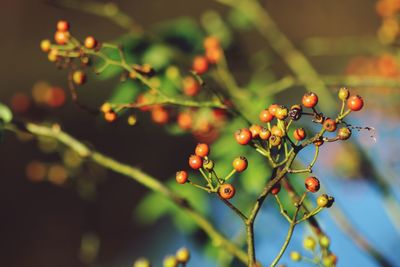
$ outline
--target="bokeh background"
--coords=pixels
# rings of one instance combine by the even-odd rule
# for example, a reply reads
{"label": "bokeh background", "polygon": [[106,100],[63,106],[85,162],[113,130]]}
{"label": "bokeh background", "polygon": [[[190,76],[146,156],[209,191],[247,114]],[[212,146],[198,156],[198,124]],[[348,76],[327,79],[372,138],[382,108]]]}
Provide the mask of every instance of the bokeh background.
{"label": "bokeh background", "polygon": [[[202,249],[207,244],[205,236],[197,231],[186,234],[167,216],[152,223],[144,223],[136,207],[148,192],[143,187],[126,178],[95,166],[89,166],[78,175],[67,178],[73,181],[59,184],[52,182],[33,182],[27,178],[27,166],[34,161],[44,162],[51,167],[62,161],[57,153],[45,153],[35,141],[25,142],[8,132],[5,141],[0,147],[0,170],[1,176],[0,197],[0,265],[13,267],[82,266],[131,266],[136,257],[145,256],[153,259],[156,266],[161,266],[162,258],[184,245],[194,249],[194,258],[190,266],[219,266],[203,254],[213,254]],[[361,155],[351,145],[341,148],[329,143],[316,167],[316,174],[323,177],[323,183],[336,198],[346,217],[394,266],[400,266],[399,246],[400,240],[398,160],[399,141],[399,88],[380,86],[354,88],[365,97],[366,105],[364,112],[353,117],[352,124],[376,128],[376,142],[369,131],[355,132],[353,140],[366,149]],[[377,32],[383,20],[376,13],[376,1],[364,0],[312,1],[270,0],[263,3],[282,31],[309,57],[318,72],[328,75],[341,75],[350,74],[385,77],[385,71],[394,64],[395,71],[390,73],[390,80],[397,82],[397,44],[386,45],[378,41]],[[21,92],[31,96],[35,84],[41,81],[67,89],[66,73],[56,69],[39,49],[40,40],[53,36],[56,21],[61,18],[70,21],[75,35],[79,38],[91,34],[100,40],[113,41],[126,31],[106,19],[80,11],[60,8],[44,1],[2,1],[0,10],[1,54],[0,102],[10,104],[16,93]],[[151,123],[145,115],[136,127],[131,127],[123,122],[108,124],[77,108],[67,94],[67,101],[62,107],[38,109],[24,117],[40,121],[47,120],[59,122],[63,129],[99,150],[121,161],[137,166],[161,180],[167,180],[183,165],[197,141],[190,134],[176,136],[168,134],[163,128]],[[213,1],[157,0],[120,1],[114,2],[147,30],[155,24],[187,15],[198,22],[204,12],[213,9],[227,16],[229,9]],[[332,238],[332,249],[339,256],[339,266],[379,266],[373,259],[354,244],[335,222],[334,214],[323,212],[319,217],[322,225]],[[283,220],[279,217],[274,203],[267,203],[257,223],[257,250],[260,260],[266,262],[275,255],[286,231]],[[79,92],[82,102],[97,106],[109,96],[119,79],[89,83]],[[233,51],[234,56],[248,55],[269,49],[266,41],[254,30],[249,29],[235,36],[243,49]],[[212,201],[207,203],[218,225],[229,235],[238,231],[240,222],[233,220],[229,211],[219,203]],[[278,76],[288,73],[287,68],[275,53],[270,53],[267,60]],[[276,94],[277,99],[286,103],[301,96],[305,89],[298,87]],[[297,227],[295,237],[289,248],[301,250],[301,241],[309,232],[306,226]],[[238,62],[231,62],[239,78],[248,76],[247,69]],[[375,176],[367,162],[372,163],[385,185],[376,182]],[[390,55],[389,62],[376,65],[381,56]],[[290,266],[302,266],[291,262],[286,255],[282,261]],[[312,157],[312,151],[307,151],[303,159]],[[345,165],[344,169],[337,168],[338,164]],[[333,94],[338,86],[331,86]]]}

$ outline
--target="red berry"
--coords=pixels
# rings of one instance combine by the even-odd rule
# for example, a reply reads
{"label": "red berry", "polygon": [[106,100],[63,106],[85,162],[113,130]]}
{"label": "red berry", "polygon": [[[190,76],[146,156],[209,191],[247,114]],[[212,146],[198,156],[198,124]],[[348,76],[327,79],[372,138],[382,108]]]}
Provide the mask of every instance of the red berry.
{"label": "red berry", "polygon": [[163,107],[157,106],[158,107],[154,107],[151,111],[151,117],[154,122],[161,125],[166,125],[164,124],[168,123],[169,118],[169,114],[167,110]]}
{"label": "red berry", "polygon": [[252,138],[254,138],[258,137],[262,128],[260,125],[259,125],[253,124],[255,125],[252,125],[249,129],[252,135]]}
{"label": "red berry", "polygon": [[323,127],[326,131],[330,132],[334,132],[337,128],[337,124],[336,121],[329,118],[327,118],[323,123]]}
{"label": "red berry", "polygon": [[276,113],[276,111],[279,107],[279,105],[277,104],[271,104],[268,109],[269,113],[273,115],[274,117]]}
{"label": "red berry", "polygon": [[356,96],[351,96],[347,101],[347,106],[350,110],[354,111],[358,111],[361,110],[364,104],[362,97],[358,96],[360,95],[354,95]]}
{"label": "red berry", "polygon": [[69,32],[59,31],[57,31],[54,36],[55,42],[60,45],[63,45],[67,43],[69,39],[70,35]]}
{"label": "red berry", "polygon": [[235,132],[235,138],[238,143],[242,145],[246,145],[251,141],[252,137],[252,133],[246,127]]}
{"label": "red berry", "polygon": [[302,105],[308,108],[312,108],[316,106],[318,102],[318,97],[315,93],[311,92],[305,93],[302,99]]}
{"label": "red berry", "polygon": [[188,173],[185,171],[178,171],[176,174],[176,179],[177,183],[182,184],[186,183],[188,179]]}
{"label": "red berry", "polygon": [[271,132],[266,128],[262,128],[259,134],[260,138],[263,140],[268,140],[270,137],[271,136]]}
{"label": "red berry", "polygon": [[229,184],[222,184],[219,188],[218,192],[220,196],[224,199],[231,199],[235,194],[235,189],[233,185]]}
{"label": "red berry", "polygon": [[54,108],[62,106],[65,102],[66,98],[65,93],[63,89],[58,87],[54,87],[52,88],[46,92],[46,102],[49,106]]}
{"label": "red berry", "polygon": [[183,86],[183,90],[184,94],[190,96],[194,96],[198,94],[200,90],[200,85],[198,81],[193,77],[192,76],[188,76],[184,78],[182,82]]}
{"label": "red berry", "polygon": [[276,195],[280,192],[281,188],[281,186],[279,182],[278,184],[277,184],[271,189],[271,193],[274,195]]}
{"label": "red berry", "polygon": [[67,32],[68,31],[70,27],[69,22],[68,22],[64,20],[61,20],[57,22],[57,31],[63,32]]}
{"label": "red berry", "polygon": [[317,192],[320,188],[320,184],[319,180],[315,177],[311,177],[313,176],[306,178],[305,182],[305,186],[307,190],[313,193]]}
{"label": "red berry", "polygon": [[267,123],[273,120],[274,116],[274,115],[271,114],[268,109],[264,109],[266,110],[262,110],[259,115],[259,118],[261,122]]}
{"label": "red berry", "polygon": [[233,167],[237,172],[241,172],[247,169],[248,163],[247,159],[244,157],[239,157],[235,159],[234,158],[233,164],[232,162]]}
{"label": "red berry", "polygon": [[196,56],[193,60],[193,62],[192,69],[199,74],[204,74],[208,69],[208,60],[203,56]]}
{"label": "red berry", "polygon": [[200,143],[196,146],[195,150],[195,154],[200,157],[204,158],[204,157],[208,156],[208,155],[210,151],[210,149],[208,145],[204,143]]}
{"label": "red berry", "polygon": [[203,164],[203,161],[201,157],[197,155],[191,155],[189,158],[189,166],[194,169],[196,170],[201,168]]}
{"label": "red berry", "polygon": [[89,49],[94,49],[92,48],[96,47],[97,43],[97,41],[93,36],[90,36],[86,37],[86,38],[84,42],[84,46]]}
{"label": "red berry", "polygon": [[306,135],[306,133],[304,129],[303,128],[299,128],[295,130],[293,134],[294,138],[298,141],[301,141],[305,139]]}

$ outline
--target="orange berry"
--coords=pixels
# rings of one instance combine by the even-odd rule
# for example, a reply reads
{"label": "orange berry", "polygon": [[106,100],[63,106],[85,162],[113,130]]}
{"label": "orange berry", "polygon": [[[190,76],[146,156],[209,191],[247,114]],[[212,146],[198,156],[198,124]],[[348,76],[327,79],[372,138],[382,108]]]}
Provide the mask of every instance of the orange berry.
{"label": "orange berry", "polygon": [[86,37],[84,42],[84,46],[89,49],[94,49],[92,48],[96,47],[97,43],[97,41],[93,36],[89,36],[87,37]]}
{"label": "orange berry", "polygon": [[208,65],[208,60],[203,56],[197,56],[193,59],[192,70],[194,71],[201,75],[201,74],[205,74],[203,73],[207,72],[209,66]]}
{"label": "orange berry", "polygon": [[117,120],[117,114],[112,110],[109,111],[105,113],[104,114],[104,119],[108,122],[113,122]]}
{"label": "orange berry", "polygon": [[305,181],[305,186],[307,190],[313,193],[317,192],[320,188],[320,184],[319,180],[315,177],[307,177]]}
{"label": "orange berry", "polygon": [[337,124],[335,120],[328,118],[323,122],[323,127],[326,131],[330,132],[334,132],[337,128]]}
{"label": "orange berry", "polygon": [[254,124],[249,128],[249,129],[252,135],[252,138],[254,138],[258,137],[261,131],[262,127],[260,125]]}
{"label": "orange berry", "polygon": [[274,125],[271,130],[271,134],[279,137],[283,137],[285,135],[283,130],[279,127],[276,125]]}
{"label": "orange berry", "polygon": [[266,110],[262,110],[259,115],[259,118],[261,122],[267,123],[273,120],[274,116],[274,115],[271,114],[268,109],[264,109]]}
{"label": "orange berry", "polygon": [[70,25],[68,24],[70,23],[64,20],[59,20],[57,23],[57,31],[64,32],[65,32],[69,31]]}
{"label": "orange berry", "polygon": [[262,128],[259,134],[260,138],[263,140],[268,140],[270,137],[271,136],[271,132],[266,128]]}
{"label": "orange berry", "polygon": [[74,72],[72,78],[73,82],[78,85],[82,85],[83,84],[86,82],[86,75],[83,71],[79,70],[75,71]]}
{"label": "orange berry", "polygon": [[185,171],[178,171],[176,174],[176,179],[177,183],[182,184],[186,183],[188,179],[188,173]]}
{"label": "orange berry", "polygon": [[206,50],[215,49],[219,49],[220,47],[220,42],[218,38],[214,36],[209,36],[205,38],[203,42],[203,45]]}
{"label": "orange berry", "polygon": [[218,192],[220,196],[224,199],[231,199],[235,194],[235,189],[233,185],[229,184],[222,184],[219,188]]}
{"label": "orange berry", "polygon": [[198,94],[200,90],[200,85],[198,81],[192,76],[188,76],[184,78],[182,84],[183,82],[183,90],[184,94],[190,96],[194,96]]}
{"label": "orange berry", "polygon": [[169,114],[167,110],[163,107],[157,106],[159,107],[154,107],[151,111],[151,117],[152,119],[155,123],[163,125],[167,123],[169,119]]}
{"label": "orange berry", "polygon": [[54,36],[55,42],[60,45],[62,45],[66,44],[69,40],[70,35],[69,32],[65,32],[57,31]]}
{"label": "orange berry", "polygon": [[306,135],[306,133],[304,129],[303,128],[299,128],[297,129],[293,132],[293,134],[294,138],[298,141],[301,141],[305,139]]}
{"label": "orange berry", "polygon": [[191,155],[189,158],[189,165],[191,168],[196,170],[201,168],[203,164],[203,161],[201,157],[197,155]]}
{"label": "orange berry", "polygon": [[206,51],[205,55],[209,63],[214,64],[215,64],[221,59],[222,55],[222,51],[218,48],[214,49],[210,49],[206,50]]}
{"label": "orange berry", "polygon": [[177,117],[177,123],[179,127],[183,130],[188,130],[192,128],[192,122],[193,120],[191,114],[187,112],[181,112],[183,113],[179,113]]}
{"label": "orange berry", "polygon": [[303,96],[302,101],[303,106],[304,106],[308,108],[312,108],[316,106],[318,102],[318,97],[315,93],[311,92],[308,92]]}
{"label": "orange berry", "polygon": [[277,104],[271,104],[268,108],[269,113],[273,115],[274,117],[276,113],[276,111],[279,107],[279,105]]}
{"label": "orange berry", "polygon": [[197,145],[195,149],[195,153],[196,155],[201,157],[203,158],[207,156],[208,156],[208,155],[210,151],[210,149],[208,145],[204,143],[201,143],[197,144]]}
{"label": "orange berry", "polygon": [[241,172],[247,169],[248,163],[247,159],[246,158],[241,156],[235,159],[234,160],[232,164],[234,169],[238,172]]}
{"label": "orange berry", "polygon": [[350,110],[354,111],[358,111],[361,110],[364,104],[362,97],[358,96],[360,95],[354,95],[356,96],[351,96],[347,101],[347,106]]}
{"label": "orange berry", "polygon": [[251,141],[252,137],[251,131],[246,128],[244,128],[235,132],[235,138],[238,143],[242,145],[246,145]]}

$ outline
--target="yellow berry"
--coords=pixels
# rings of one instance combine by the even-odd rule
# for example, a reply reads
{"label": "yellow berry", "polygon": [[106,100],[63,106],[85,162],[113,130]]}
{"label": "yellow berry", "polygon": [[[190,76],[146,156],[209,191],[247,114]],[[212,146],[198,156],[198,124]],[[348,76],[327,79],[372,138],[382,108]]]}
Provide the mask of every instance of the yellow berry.
{"label": "yellow berry", "polygon": [[46,39],[41,41],[40,46],[42,51],[47,53],[48,52],[51,50],[51,44],[50,40]]}
{"label": "yellow berry", "polygon": [[296,251],[292,251],[290,254],[290,257],[292,261],[296,261],[296,262],[301,260],[302,257],[300,253]]}
{"label": "yellow berry", "polygon": [[163,263],[163,267],[176,267],[178,266],[178,262],[176,258],[174,256],[170,255],[165,257]]}
{"label": "yellow berry", "polygon": [[189,249],[185,248],[185,247],[181,248],[176,252],[176,257],[177,261],[181,263],[185,263],[189,261],[190,257],[190,253]]}
{"label": "yellow berry", "polygon": [[133,265],[133,267],[151,267],[151,265],[150,261],[144,258],[139,258],[141,259],[136,260]]}
{"label": "yellow berry", "polygon": [[307,237],[303,240],[303,247],[308,250],[314,250],[316,246],[316,240],[309,236]]}
{"label": "yellow berry", "polygon": [[324,248],[328,248],[330,245],[330,240],[327,236],[323,235],[325,236],[321,236],[319,242],[321,247]]}

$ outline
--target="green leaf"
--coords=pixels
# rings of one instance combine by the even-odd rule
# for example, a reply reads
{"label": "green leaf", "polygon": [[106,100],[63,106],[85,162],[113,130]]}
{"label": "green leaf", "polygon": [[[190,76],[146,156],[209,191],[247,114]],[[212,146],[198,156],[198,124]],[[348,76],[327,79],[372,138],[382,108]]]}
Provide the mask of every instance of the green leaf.
{"label": "green leaf", "polygon": [[126,81],[121,83],[114,89],[114,90],[112,94],[108,100],[108,102],[117,104],[133,102],[140,91],[140,87],[139,86],[136,82],[129,80]]}
{"label": "green leaf", "polygon": [[247,30],[251,28],[252,27],[252,23],[250,19],[246,16],[245,12],[241,12],[240,10],[236,9],[231,9],[228,15],[228,20],[231,25],[235,28],[241,30]]}
{"label": "green leaf", "polygon": [[160,44],[152,45],[152,46],[146,50],[142,57],[142,63],[146,63],[151,65],[156,71],[159,71],[163,69],[168,66],[171,62],[173,58],[173,52],[168,46]]}
{"label": "green leaf", "polygon": [[145,197],[144,197],[136,208],[135,214],[139,221],[144,224],[152,224],[172,209],[173,205],[170,201],[166,200],[164,196],[158,193],[150,193]]}
{"label": "green leaf", "polygon": [[4,123],[8,123],[12,120],[13,116],[11,110],[5,105],[1,103],[0,104],[0,121],[1,119]]}

